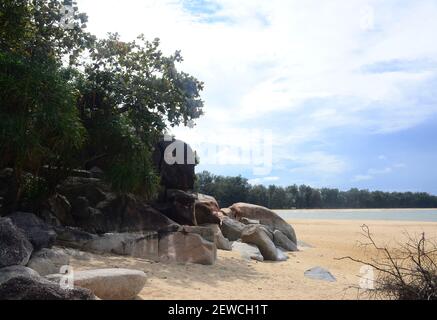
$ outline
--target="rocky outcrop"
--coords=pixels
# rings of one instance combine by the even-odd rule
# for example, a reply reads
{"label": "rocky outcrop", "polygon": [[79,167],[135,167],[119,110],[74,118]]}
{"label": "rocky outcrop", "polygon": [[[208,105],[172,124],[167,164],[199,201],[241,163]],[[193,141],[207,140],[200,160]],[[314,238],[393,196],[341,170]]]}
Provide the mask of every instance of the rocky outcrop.
{"label": "rocky outcrop", "polygon": [[165,192],[164,198],[157,202],[153,204],[153,207],[160,212],[170,219],[182,225],[197,225],[197,223],[194,211],[194,204],[196,200],[196,196],[192,193],[179,190],[170,189]]}
{"label": "rocky outcrop", "polygon": [[69,264],[70,260],[69,255],[65,253],[63,249],[59,248],[55,248],[47,249],[49,248],[44,248],[39,251],[33,253],[29,262],[27,265],[30,268],[38,272],[42,276],[46,275],[60,272],[61,267]]}
{"label": "rocky outcrop", "polygon": [[95,298],[91,291],[83,288],[65,289],[60,286],[59,283],[53,282],[40,277],[37,272],[29,268],[17,266],[0,269],[0,300],[94,300]]}
{"label": "rocky outcrop", "polygon": [[[79,271],[75,271],[73,275],[74,285],[80,287],[90,290],[93,294],[101,299],[108,300],[129,300],[134,299],[143,288],[146,282],[146,276],[144,272],[136,270],[117,268],[118,269],[111,268],[113,269],[99,269]],[[63,275],[57,274],[49,275],[45,278],[55,281],[59,281]]]}
{"label": "rocky outcrop", "polygon": [[9,218],[0,218],[0,268],[5,267],[16,265],[26,265],[28,262],[33,250],[33,246],[28,240],[22,231],[15,226]]}
{"label": "rocky outcrop", "polygon": [[275,245],[287,251],[298,251],[298,249],[297,245],[293,242],[280,231],[279,230],[275,230],[273,236],[274,236],[273,239]]}
{"label": "rocky outcrop", "polygon": [[27,238],[32,244],[35,250],[47,247],[51,247],[54,243],[56,239],[56,234],[52,227],[47,224],[42,220],[32,213],[22,212],[15,212],[8,216],[15,225],[24,233]]}
{"label": "rocky outcrop", "polygon": [[74,248],[82,248],[85,244],[91,240],[98,238],[98,236],[73,227],[56,227],[55,230],[57,234],[56,244],[63,246]]}
{"label": "rocky outcrop", "polygon": [[242,231],[244,230],[245,226],[245,225],[238,221],[228,217],[224,217],[222,221],[222,223],[220,227],[223,235],[229,240],[231,241],[235,241],[241,238]]}
{"label": "rocky outcrop", "polygon": [[171,233],[161,234],[159,241],[159,256],[161,262],[172,263],[194,263],[207,265],[211,265],[215,263],[217,256],[217,248],[214,242],[211,242],[204,239],[197,233],[177,232],[173,232]]}
{"label": "rocky outcrop", "polygon": [[158,253],[158,232],[149,231],[151,232],[133,233],[108,233],[84,243],[80,249],[84,251],[99,253],[109,253],[147,259],[155,260],[155,261],[159,260]]}
{"label": "rocky outcrop", "polygon": [[215,235],[215,239],[217,247],[217,249],[223,250],[230,251],[232,250],[232,246],[230,241],[226,238],[225,238],[220,229],[219,225],[215,224],[207,224],[202,226],[207,227],[211,229]]}
{"label": "rocky outcrop", "polygon": [[294,230],[290,224],[289,224],[274,212],[264,207],[256,205],[244,203],[235,203],[230,208],[238,221],[242,218],[244,218],[259,220],[260,224],[264,225],[274,230],[279,230],[290,239],[293,243],[297,243],[296,235]]}
{"label": "rocky outcrop", "polygon": [[263,230],[261,230],[258,226],[254,225],[249,225],[242,231],[241,241],[245,243],[252,244],[258,247],[265,260],[269,260],[276,261],[278,260],[278,253],[277,249],[272,241]]}

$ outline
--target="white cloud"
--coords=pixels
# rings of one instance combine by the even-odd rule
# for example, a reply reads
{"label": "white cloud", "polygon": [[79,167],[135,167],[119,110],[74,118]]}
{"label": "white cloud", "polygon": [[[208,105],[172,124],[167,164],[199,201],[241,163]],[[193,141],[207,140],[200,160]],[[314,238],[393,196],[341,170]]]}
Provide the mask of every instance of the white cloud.
{"label": "white cloud", "polygon": [[[431,0],[417,1],[339,0],[325,1],[307,0],[303,1],[271,0],[207,0],[209,8],[217,8],[216,12],[204,13],[187,10],[182,0],[78,0],[79,7],[89,15],[89,29],[101,36],[108,31],[117,31],[126,39],[132,39],[141,32],[149,38],[160,37],[166,54],[180,48],[185,59],[181,68],[205,82],[204,100],[206,113],[195,129],[177,128],[173,131],[180,138],[194,144],[205,139],[212,143],[225,140],[234,145],[246,145],[247,137],[232,134],[236,128],[249,128],[268,129],[273,131],[275,147],[286,151],[274,150],[274,162],[279,163],[291,153],[300,156],[289,160],[295,164],[294,172],[319,172],[325,174],[337,174],[348,169],[344,159],[328,152],[310,151],[303,147],[312,142],[322,142],[325,134],[334,128],[351,128],[371,133],[387,133],[401,130],[415,126],[437,113],[437,99],[432,98],[430,103],[420,103],[415,94],[424,91],[422,86],[437,77],[437,70],[431,67],[415,72],[404,71],[390,72],[363,72],[363,67],[393,60],[419,61],[425,59],[436,62],[437,44],[434,40],[437,27],[437,3]],[[280,111],[290,120],[287,126],[276,127],[270,123],[259,121]]]}
{"label": "white cloud", "polygon": [[247,182],[252,185],[263,184],[268,183],[272,183],[277,181],[280,180],[280,177],[274,176],[267,176],[269,177],[257,178],[251,179]]}

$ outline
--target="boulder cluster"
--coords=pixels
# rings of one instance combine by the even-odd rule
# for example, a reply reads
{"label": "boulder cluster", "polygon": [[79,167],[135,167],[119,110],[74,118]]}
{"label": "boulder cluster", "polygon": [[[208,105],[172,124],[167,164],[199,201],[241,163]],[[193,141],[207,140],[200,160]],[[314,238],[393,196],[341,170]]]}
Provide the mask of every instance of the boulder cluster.
{"label": "boulder cluster", "polygon": [[[228,208],[221,208],[213,197],[190,191],[194,178],[194,166],[169,166],[161,163],[159,167],[164,190],[156,201],[148,201],[136,195],[115,193],[101,177],[101,171],[96,168],[88,171],[80,170],[57,186],[57,192],[46,201],[38,212],[12,212],[0,218],[0,299],[133,299],[147,282],[143,271],[120,269],[89,270],[74,272],[74,289],[63,288],[59,283],[63,279],[62,268],[69,265],[70,256],[73,251],[112,254],[148,259],[164,263],[194,263],[208,265],[214,264],[217,258],[217,250],[236,250],[246,259],[280,261],[287,260],[285,251],[297,251],[297,240],[293,228],[274,212],[264,207],[243,203],[237,203]],[[7,191],[7,183],[1,181],[12,172],[8,169],[0,173],[0,199]]]}

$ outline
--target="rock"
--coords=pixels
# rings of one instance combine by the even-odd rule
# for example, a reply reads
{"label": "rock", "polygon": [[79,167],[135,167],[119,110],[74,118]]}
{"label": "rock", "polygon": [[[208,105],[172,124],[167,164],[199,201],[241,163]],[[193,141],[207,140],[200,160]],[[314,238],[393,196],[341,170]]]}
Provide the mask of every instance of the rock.
{"label": "rock", "polygon": [[296,235],[294,230],[290,224],[289,224],[273,211],[261,206],[251,204],[243,203],[236,203],[230,207],[233,212],[238,220],[245,218],[259,220],[261,225],[265,225],[269,227],[274,230],[279,230],[291,240],[292,242],[297,243]]}
{"label": "rock", "polygon": [[20,265],[16,265],[7,267],[3,268],[0,268],[0,285],[5,282],[13,278],[18,277],[24,277],[38,279],[40,278],[40,275],[34,270],[28,267],[27,267]]}
{"label": "rock", "polygon": [[15,265],[26,265],[28,262],[33,250],[33,246],[28,240],[22,231],[15,226],[10,219],[6,218],[0,218],[0,268]]}
{"label": "rock", "polygon": [[182,225],[197,225],[197,223],[194,211],[194,205],[196,198],[194,194],[180,190],[168,189],[163,197],[159,202],[152,204],[154,208],[172,220]]}
{"label": "rock", "polygon": [[56,234],[52,227],[47,224],[35,215],[31,213],[23,212],[16,212],[8,216],[15,225],[24,232],[25,235],[32,244],[35,250],[38,250],[45,247],[51,247],[54,243],[56,239]]}
{"label": "rock", "polygon": [[273,231],[268,228],[268,227],[264,225],[259,224],[257,225],[256,226],[265,232],[272,241],[274,240],[274,236]]}
{"label": "rock", "polygon": [[250,219],[244,217],[239,220],[239,221],[244,224],[246,225],[253,224],[260,224],[260,220]]}
{"label": "rock", "polygon": [[88,218],[91,214],[90,209],[89,211],[90,205],[90,204],[87,198],[83,196],[79,196],[79,197],[72,199],[72,215],[76,218]]}
{"label": "rock", "polygon": [[73,227],[59,227],[55,229],[57,235],[56,244],[63,246],[75,248],[81,248],[89,241],[97,238],[97,235],[92,234]]}
{"label": "rock", "polygon": [[197,194],[197,198],[195,201],[195,217],[197,224],[201,225],[204,224],[220,224],[221,220],[219,216],[220,210],[218,203],[214,197],[201,194]]}
{"label": "rock", "polygon": [[59,194],[57,194],[53,196],[48,200],[49,208],[50,212],[57,218],[62,225],[69,226],[73,226],[74,224],[74,220],[72,214],[71,215],[72,208],[67,198]]}
{"label": "rock", "polygon": [[288,260],[289,257],[279,248],[277,248],[276,259],[275,261],[284,261]]}
{"label": "rock", "polygon": [[66,197],[71,204],[76,198],[80,197],[84,197],[88,199],[89,203],[93,206],[107,198],[106,192],[110,192],[109,187],[103,183],[100,179],[93,178],[73,177],[68,177],[62,184],[58,186],[58,192]]}
{"label": "rock", "polygon": [[61,288],[59,283],[55,283],[38,276],[37,278],[27,276],[26,274],[12,277],[8,280],[0,284],[0,300],[95,300],[95,296],[88,290],[83,288],[65,289]]}
{"label": "rock", "polygon": [[278,257],[277,256],[277,249],[272,241],[263,230],[261,230],[258,226],[254,225],[247,225],[243,231],[241,237],[242,242],[251,244],[256,245],[259,249],[265,260],[277,261]]}
{"label": "rock", "polygon": [[60,221],[58,219],[51,211],[44,209],[43,209],[40,214],[39,217],[46,223],[54,227],[59,227],[62,225]]}
{"label": "rock", "polygon": [[298,251],[298,248],[296,244],[294,243],[280,231],[279,230],[275,230],[274,233],[274,237],[273,239],[274,243],[276,246],[286,250],[287,251]]}
{"label": "rock", "polygon": [[168,141],[162,140],[155,145],[155,149],[152,155],[153,162],[158,172],[159,172],[161,184],[168,189],[176,189],[186,191],[193,190],[194,186],[195,172],[195,154],[189,145],[182,141],[174,139]]}
{"label": "rock", "polygon": [[[144,272],[139,270],[135,270],[118,268],[109,268],[107,269],[99,269],[80,271],[76,271],[73,273],[74,285],[80,287],[88,289],[101,299],[108,300],[129,300],[134,299],[143,288],[146,282],[146,276]],[[58,274],[48,276],[45,278],[55,281],[59,280],[63,275]]]}
{"label": "rock", "polygon": [[217,249],[223,250],[230,251],[232,250],[232,246],[230,241],[226,238],[223,235],[220,229],[219,225],[215,224],[208,224],[203,226],[210,228],[214,232],[215,236],[216,243]]}
{"label": "rock", "polygon": [[98,167],[96,166],[94,166],[89,170],[93,178],[103,179],[104,178],[104,174],[103,170],[102,170]]}
{"label": "rock", "polygon": [[62,249],[58,248],[52,248],[50,249],[44,248],[39,251],[33,253],[29,262],[27,265],[30,268],[38,272],[42,276],[55,273],[59,273],[62,266],[69,265],[70,257]]}
{"label": "rock", "polygon": [[194,263],[207,265],[211,265],[215,263],[217,256],[217,248],[215,243],[205,240],[199,234],[193,233],[175,232],[173,233],[161,234],[159,241],[159,254],[161,262],[170,263],[174,262],[179,263]]}
{"label": "rock", "polygon": [[233,215],[232,210],[229,208],[221,208],[220,211],[223,215],[231,218],[236,218]]}
{"label": "rock", "polygon": [[132,195],[121,195],[112,199],[99,203],[96,208],[102,213],[99,217],[96,213],[93,219],[85,220],[81,226],[87,231],[101,233],[117,232],[122,233],[128,232],[151,231],[155,231],[167,228],[173,225],[177,225],[177,223],[150,206],[145,204],[143,200]]}
{"label": "rock", "polygon": [[321,267],[317,266],[318,267],[314,267],[305,271],[304,275],[309,278],[313,279],[326,281],[331,282],[335,282],[336,280],[336,278],[327,270]]}
{"label": "rock", "polygon": [[181,231],[181,232],[190,233],[194,233],[198,234],[204,239],[210,242],[216,243],[216,234],[214,230],[210,227],[204,226],[182,226]]}
{"label": "rock", "polygon": [[109,233],[93,239],[85,243],[81,248],[81,250],[99,253],[109,253],[149,259],[157,261],[159,260],[158,253],[158,232],[149,231],[151,232],[135,233]]}
{"label": "rock", "polygon": [[241,238],[241,234],[243,230],[246,226],[240,222],[228,217],[225,217],[222,221],[222,223],[220,227],[223,235],[228,239],[231,241],[235,241]]}
{"label": "rock", "polygon": [[234,241],[236,242],[232,242],[232,250],[235,251],[239,252],[241,256],[245,259],[250,260],[250,259],[262,262],[264,259],[258,247],[254,245],[249,244],[240,242],[241,241]]}

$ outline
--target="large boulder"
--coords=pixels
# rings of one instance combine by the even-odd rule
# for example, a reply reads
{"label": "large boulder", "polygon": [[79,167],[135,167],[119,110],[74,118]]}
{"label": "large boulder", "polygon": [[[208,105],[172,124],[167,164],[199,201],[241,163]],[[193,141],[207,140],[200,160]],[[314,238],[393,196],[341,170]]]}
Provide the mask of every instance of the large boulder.
{"label": "large boulder", "polygon": [[[101,299],[108,300],[129,300],[134,299],[143,288],[146,282],[146,276],[144,272],[139,270],[135,270],[118,268],[110,268],[108,269],[96,269],[92,270],[76,271],[73,273],[74,285],[80,287],[88,289]],[[57,274],[49,275],[45,278],[55,281],[59,281],[63,275]]]}
{"label": "large boulder", "polygon": [[234,251],[239,252],[242,258],[249,260],[254,260],[262,262],[264,261],[264,258],[260,251],[258,247],[254,245],[245,243],[239,241],[236,241],[232,242],[232,251]]}
{"label": "large boulder", "polygon": [[41,277],[37,272],[29,268],[21,266],[15,266],[11,267],[0,269],[0,300],[94,300],[95,298],[91,291],[83,288],[65,289],[60,286],[59,283],[50,281]]}
{"label": "large boulder", "polygon": [[298,251],[298,249],[297,245],[293,242],[279,230],[275,230],[273,236],[273,240],[275,245],[287,251]]}
{"label": "large boulder", "polygon": [[279,230],[290,239],[293,243],[297,243],[296,235],[294,230],[290,224],[289,224],[273,211],[261,206],[251,204],[243,203],[235,203],[230,208],[238,221],[240,218],[246,218],[260,221],[260,223],[269,227],[274,230]]}
{"label": "large boulder", "polygon": [[251,244],[256,245],[259,249],[265,260],[269,260],[276,261],[278,260],[278,253],[277,249],[272,241],[264,231],[255,225],[249,225],[245,227],[242,233],[241,240],[242,242]]}
{"label": "large boulder", "polygon": [[15,226],[10,219],[6,218],[0,218],[0,268],[15,265],[26,265],[28,262],[33,250],[33,246],[28,240],[22,231]]}
{"label": "large boulder", "polygon": [[39,251],[33,253],[29,262],[27,265],[30,268],[38,272],[42,276],[43,276],[60,272],[62,266],[69,265],[70,259],[69,255],[65,253],[63,249],[59,248],[55,248],[47,249],[49,248],[44,248]]}
{"label": "large boulder", "polygon": [[15,212],[8,216],[15,225],[24,232],[25,235],[32,244],[35,250],[47,247],[51,247],[55,242],[56,238],[56,234],[52,227],[47,224],[42,220],[32,213],[24,212]]}
{"label": "large boulder", "polygon": [[160,140],[155,146],[152,158],[160,177],[161,184],[168,189],[177,189],[185,191],[189,190],[193,190],[194,186],[195,172],[195,154],[189,145],[182,141],[174,139]]}
{"label": "large boulder", "polygon": [[160,235],[159,244],[159,256],[161,262],[170,263],[194,263],[207,265],[211,265],[215,263],[217,256],[217,248],[215,243],[205,240],[198,233],[175,232],[162,234]]}
{"label": "large boulder", "polygon": [[222,223],[220,227],[223,235],[224,235],[224,237],[231,241],[235,241],[241,238],[242,231],[247,226],[238,221],[228,217],[224,217],[222,221]]}
{"label": "large boulder", "polygon": [[220,208],[215,198],[214,197],[202,194],[198,194],[194,204],[195,208],[194,211],[197,224],[201,225],[204,224],[220,224],[221,221],[220,216],[223,214],[220,212]]}
{"label": "large boulder", "polygon": [[230,251],[232,250],[232,246],[230,241],[226,238],[225,238],[220,229],[219,225],[215,224],[207,224],[202,226],[207,227],[211,229],[215,235],[215,239],[217,247],[217,249],[223,250]]}
{"label": "large boulder", "polygon": [[109,233],[93,239],[85,243],[80,250],[98,253],[109,253],[149,259],[157,261],[159,260],[158,253],[158,232],[149,231],[151,232],[133,233]]}
{"label": "large boulder", "polygon": [[58,193],[64,196],[68,199],[69,203],[73,203],[78,197],[85,197],[89,202],[92,207],[101,201],[105,200],[107,197],[106,193],[110,192],[110,188],[99,179],[94,178],[74,177],[68,177],[63,183],[58,186]]}

